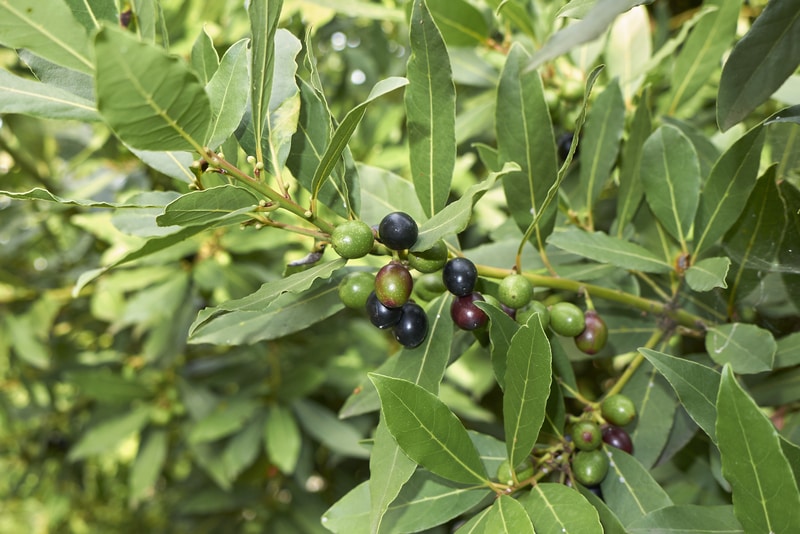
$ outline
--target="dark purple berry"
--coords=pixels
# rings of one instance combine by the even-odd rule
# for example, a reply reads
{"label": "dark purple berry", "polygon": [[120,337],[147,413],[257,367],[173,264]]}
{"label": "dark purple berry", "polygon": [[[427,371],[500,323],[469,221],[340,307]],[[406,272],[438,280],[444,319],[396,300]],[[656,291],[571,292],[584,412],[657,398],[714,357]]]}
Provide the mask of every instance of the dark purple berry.
{"label": "dark purple berry", "polygon": [[574,337],[575,343],[578,349],[587,354],[594,355],[605,347],[608,336],[608,329],[602,318],[593,310],[587,310],[584,315],[585,325],[584,329],[581,333]]}
{"label": "dark purple berry", "polygon": [[463,257],[457,257],[448,261],[443,268],[442,278],[446,288],[453,294],[460,298],[473,292],[478,276],[477,269],[472,261]]}
{"label": "dark purple berry", "polygon": [[455,298],[451,306],[451,316],[455,324],[460,328],[464,330],[476,330],[486,325],[488,321],[488,317],[486,313],[475,305],[475,301],[483,301],[485,300],[479,292],[474,292],[467,295]]}
{"label": "dark purple berry", "polygon": [[427,315],[422,307],[415,303],[409,302],[402,307],[402,314],[399,322],[395,325],[393,330],[396,340],[402,345],[407,348],[413,348],[419,346],[425,339],[427,335],[428,327]]}
{"label": "dark purple berry", "polygon": [[628,433],[623,429],[619,427],[611,425],[604,425],[602,428],[602,436],[603,442],[610,446],[617,448],[631,454],[633,453],[633,446],[632,441]]}

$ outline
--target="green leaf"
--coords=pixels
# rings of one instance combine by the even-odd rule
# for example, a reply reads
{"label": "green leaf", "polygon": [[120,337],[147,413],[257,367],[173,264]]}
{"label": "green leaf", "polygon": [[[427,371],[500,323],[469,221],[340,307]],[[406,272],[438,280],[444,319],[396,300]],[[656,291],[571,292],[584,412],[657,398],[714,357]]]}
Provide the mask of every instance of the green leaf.
{"label": "green leaf", "polygon": [[507,162],[500,171],[491,173],[482,181],[473,185],[457,200],[447,206],[427,221],[420,225],[418,238],[411,250],[416,251],[422,251],[430,249],[437,241],[443,238],[463,231],[470,221],[475,203],[492,187],[497,179],[519,168],[514,162]]}
{"label": "green leaf", "polygon": [[703,6],[716,6],[717,10],[702,18],[697,24],[677,56],[671,78],[673,84],[669,97],[664,101],[666,114],[673,115],[688,101],[697,94],[700,88],[707,82],[710,75],[718,69],[723,55],[728,49],[731,42],[735,36],[737,19],[741,8],[740,3],[727,0],[707,0]]}
{"label": "green leaf", "polygon": [[138,452],[130,470],[128,483],[131,500],[136,501],[143,498],[153,489],[164,466],[168,451],[168,436],[166,430],[151,430],[145,434],[139,446]]}
{"label": "green leaf", "polygon": [[689,139],[676,127],[669,125],[662,125],[647,140],[643,148],[641,163],[641,178],[645,191],[645,197],[653,213],[667,232],[684,246],[698,207],[701,178],[697,154]]}
{"label": "green leaf", "polygon": [[601,534],[603,530],[596,509],[577,491],[562,484],[550,483],[540,483],[534,485],[529,492],[522,496],[519,500],[532,521],[537,533],[542,534],[555,534],[567,532],[571,534]]}
{"label": "green leaf", "polygon": [[370,502],[371,506],[370,517],[370,531],[379,533],[384,525],[385,514],[389,506],[395,499],[416,470],[417,466],[400,448],[386,426],[385,420],[382,416],[374,433],[373,445],[370,455]]}
{"label": "green leaf", "polygon": [[734,512],[746,532],[791,532],[800,522],[800,494],[790,466],[782,451],[779,436],[772,423],[736,381],[731,367],[726,365],[723,370],[717,401],[718,416],[716,429],[722,461],[722,473],[732,487]]}
{"label": "green leaf", "polygon": [[408,381],[372,373],[370,377],[378,391],[387,426],[400,447],[410,458],[433,473],[449,480],[470,484],[483,484],[489,481],[477,451],[460,421],[434,394]]}
{"label": "green leaf", "polygon": [[297,464],[302,444],[302,437],[295,418],[289,409],[283,406],[276,404],[269,409],[263,431],[265,450],[269,460],[285,474],[289,475],[293,473]]}
{"label": "green leaf", "polygon": [[190,168],[194,161],[193,153],[186,151],[152,151],[140,150],[129,147],[128,148],[132,153],[146,164],[156,170],[166,175],[186,183],[191,183],[195,180],[195,176]]}
{"label": "green leaf", "polygon": [[425,3],[447,45],[453,48],[464,47],[464,48],[482,44],[487,40],[489,31],[486,20],[480,10],[465,0],[425,0]]}
{"label": "green leaf", "polygon": [[130,203],[126,202],[120,203],[102,202],[89,200],[73,199],[68,199],[57,196],[42,188],[35,188],[25,192],[20,192],[0,191],[0,195],[15,199],[24,200],[32,200],[54,202],[65,205],[71,205],[83,207],[102,208],[121,208],[125,207],[138,208],[163,208],[163,204],[153,203]]}
{"label": "green leaf", "polygon": [[[455,93],[448,51],[424,0],[414,0],[410,26],[410,40],[411,54],[407,67],[408,86],[405,96],[411,174],[418,197],[426,215],[431,216],[443,208],[448,198],[455,160],[455,118],[456,112]],[[449,5],[444,12],[450,14],[458,13]],[[475,9],[464,1],[467,8]]]}
{"label": "green leaf", "polygon": [[625,386],[621,392],[631,399],[636,407],[636,417],[632,425],[626,429],[632,438],[634,449],[634,457],[644,466],[651,469],[659,459],[660,454],[668,440],[673,421],[676,408],[676,400],[675,395],[663,377],[659,375],[655,368],[647,362],[639,367]]}
{"label": "green leaf", "polygon": [[94,68],[89,51],[89,40],[86,30],[75,18],[65,2],[61,0],[0,0],[0,43],[11,48],[24,48],[56,64],[85,73],[92,73]]}
{"label": "green leaf", "polygon": [[[552,123],[540,75],[537,71],[522,72],[529,56],[523,47],[515,43],[508,54],[498,87],[495,120],[499,161],[516,162],[521,169],[504,177],[503,185],[509,209],[518,227],[524,232],[534,219],[534,215],[542,209],[549,189],[556,182],[558,171],[556,150]],[[540,220],[539,232],[542,242],[552,229],[556,206],[551,204]]]}
{"label": "green leaf", "polygon": [[708,248],[716,243],[734,223],[744,208],[751,193],[756,184],[761,153],[764,142],[764,128],[757,126],[734,143],[716,162],[703,187],[695,220],[695,234],[699,237],[695,239],[694,254],[697,258]]}
{"label": "green leaf", "polygon": [[517,500],[507,495],[500,495],[494,502],[486,516],[483,530],[473,530],[470,532],[483,532],[487,534],[534,534],[534,527],[528,514],[522,504]]}
{"label": "green leaf", "polygon": [[129,34],[105,26],[95,36],[97,106],[104,119],[122,141],[134,148],[148,150],[201,150],[205,142],[211,116],[209,101],[203,86],[185,63],[156,46],[137,41]]}
{"label": "green leaf", "polygon": [[639,178],[643,146],[645,141],[652,132],[652,118],[649,105],[649,88],[645,88],[641,96],[630,127],[630,133],[622,149],[619,182],[619,191],[617,199],[616,237],[623,238],[626,225],[633,219],[644,195],[643,187]]}
{"label": "green leaf", "polygon": [[[645,74],[650,70],[648,67],[651,60],[653,45],[648,10],[642,6],[637,6],[622,14],[615,20],[609,31],[608,38],[604,55],[606,59],[609,79],[618,79],[625,102],[629,104],[645,79]],[[638,3],[650,3],[646,1]]]}
{"label": "green leaf", "polygon": [[321,189],[327,180],[343,153],[353,133],[363,117],[369,104],[378,98],[408,84],[408,79],[400,77],[389,77],[375,84],[366,100],[348,112],[333,134],[331,140],[327,146],[314,173],[311,184],[312,198],[316,199],[319,195]]}
{"label": "green leaf", "polygon": [[342,309],[343,305],[338,295],[338,278],[324,279],[316,278],[308,290],[301,293],[284,293],[276,297],[265,307],[253,309],[239,309],[209,318],[210,312],[199,315],[190,328],[189,343],[210,343],[222,345],[250,344],[259,341],[275,339],[298,332],[331,316]]}
{"label": "green leaf", "polygon": [[65,376],[69,382],[80,390],[81,394],[105,404],[126,403],[151,397],[154,393],[153,389],[139,381],[113,373],[108,369],[85,368],[66,372]]}
{"label": "green leaf", "polygon": [[570,25],[554,33],[549,39],[531,58],[525,67],[525,73],[530,72],[547,62],[558,57],[583,44],[593,41],[604,33],[619,15],[642,3],[641,0],[605,0],[601,2],[596,2],[580,21]]}
{"label": "green leaf", "polygon": [[490,527],[489,522],[491,519],[490,512],[492,511],[492,507],[490,506],[485,508],[478,513],[472,516],[470,520],[459,526],[455,532],[458,534],[481,534],[489,531]]}
{"label": "green leaf", "polygon": [[263,418],[256,417],[241,431],[231,437],[227,443],[221,457],[221,462],[227,479],[233,481],[247,468],[252,465],[258,456],[261,449],[261,444],[263,429]]}
{"label": "green leaf", "polygon": [[140,432],[150,420],[151,406],[141,405],[134,408],[120,413],[115,416],[93,424],[84,432],[79,440],[69,451],[68,460],[75,461],[93,455],[112,451],[131,435]]}
{"label": "green leaf", "polygon": [[630,534],[665,534],[678,532],[688,534],[735,534],[744,532],[739,522],[734,515],[733,507],[728,505],[704,505],[685,504],[670,506],[651,512],[646,516],[630,524],[627,530]]}
{"label": "green leaf", "polygon": [[365,458],[369,457],[369,451],[360,443],[364,436],[352,425],[338,419],[334,413],[324,406],[307,399],[301,399],[293,403],[293,408],[304,431],[325,445],[334,452],[353,458]]}
{"label": "green leaf", "polygon": [[718,372],[701,364],[655,351],[647,348],[638,349],[668,381],[676,392],[683,406],[692,418],[708,435],[713,441],[717,441],[715,427],[717,415],[716,406],[716,398],[719,386],[720,376]]}
{"label": "green leaf", "polygon": [[678,128],[687,136],[692,143],[697,153],[701,172],[701,177],[708,177],[722,152],[704,132],[691,124],[672,117],[662,117],[664,124],[669,124]]}
{"label": "green leaf", "polygon": [[800,332],[796,332],[779,339],[777,342],[773,368],[777,369],[780,368],[789,367],[800,364]]}
{"label": "green leaf", "polygon": [[184,226],[207,225],[222,218],[230,217],[231,212],[247,209],[255,209],[258,204],[257,198],[248,190],[234,185],[222,185],[208,189],[190,192],[169,203],[162,214],[155,219],[160,226],[168,226],[175,225]]}
{"label": "green leaf", "polygon": [[722,70],[717,101],[717,119],[721,130],[725,131],[743,119],[771,96],[800,65],[800,42],[797,38],[800,33],[800,10],[796,1],[770,1],[742,39],[736,43]]}
{"label": "green leaf", "polygon": [[485,302],[476,302],[477,307],[484,311],[489,317],[489,336],[491,347],[491,356],[495,377],[502,390],[505,390],[505,380],[507,365],[507,357],[511,342],[514,335],[520,327],[518,323],[502,310]]}
{"label": "green leaf", "polygon": [[268,137],[269,106],[272,89],[275,63],[275,37],[282,7],[284,0],[253,0],[249,3],[248,10],[251,32],[251,83],[250,87],[251,113],[251,118],[254,135],[255,157],[258,162],[265,162],[264,147],[268,145],[266,141]]}
{"label": "green leaf", "polygon": [[416,222],[425,221],[426,217],[416,195],[413,184],[408,180],[388,170],[359,163],[358,168],[358,173],[361,183],[360,193],[361,197],[361,219],[369,223],[378,223],[386,214],[396,211],[402,211],[408,213]]}
{"label": "green leaf", "polygon": [[715,288],[727,288],[727,284],[726,279],[731,262],[729,258],[725,257],[714,257],[705,259],[698,262],[691,266],[685,273],[686,282],[692,290],[702,292],[711,290]]}
{"label": "green leaf", "polygon": [[86,121],[96,121],[100,118],[92,101],[87,100],[62,89],[40,82],[24,79],[13,75],[4,69],[0,69],[0,113],[18,113],[42,118],[67,119]]}
{"label": "green leaf", "polygon": [[718,364],[729,364],[736,374],[751,374],[771,370],[777,346],[771,332],[754,325],[741,323],[731,323],[716,326],[709,328],[706,335],[705,346],[710,357]]}
{"label": "green leaf", "polygon": [[100,28],[102,23],[119,23],[119,17],[116,2],[111,2],[107,0],[65,0],[72,12],[74,17],[90,32]]}
{"label": "green leaf", "polygon": [[246,48],[248,43],[248,39],[242,39],[230,46],[223,56],[221,61],[205,88],[208,95],[212,112],[212,118],[208,135],[207,145],[214,151],[235,131],[241,120],[247,104],[249,77],[247,69],[247,59]]}
{"label": "green leaf", "polygon": [[503,413],[505,434],[509,463],[514,466],[518,465],[531,453],[545,416],[546,405],[550,390],[552,359],[549,341],[542,327],[538,314],[534,314],[523,327],[519,328],[512,338],[507,355],[505,377],[505,388],[503,398]]}
{"label": "green leaf", "polygon": [[203,84],[207,85],[214,75],[219,66],[220,60],[212,39],[204,26],[195,41],[192,47],[190,58],[190,64]]}
{"label": "green leaf", "polygon": [[199,443],[213,441],[228,436],[241,429],[256,413],[260,406],[260,402],[252,398],[239,396],[227,401],[218,402],[215,409],[194,424],[188,432],[188,440],[192,443]]}
{"label": "green leaf", "polygon": [[603,500],[590,490],[576,482],[576,486],[581,495],[594,507],[597,512],[605,534],[627,534],[626,530],[617,517],[606,504]]}
{"label": "green leaf", "polygon": [[593,104],[587,118],[580,141],[580,188],[586,194],[581,201],[590,214],[594,205],[610,176],[611,169],[615,166],[625,121],[625,104],[618,80],[614,78],[606,87]]}
{"label": "green leaf", "polygon": [[604,446],[604,450],[609,454],[611,461],[608,473],[601,485],[602,493],[605,501],[626,528],[634,521],[653,511],[672,504],[670,497],[654,479],[646,468],[633,457],[618,448]]}
{"label": "green leaf", "polygon": [[626,269],[657,273],[673,271],[672,265],[654,255],[653,253],[641,246],[600,232],[589,233],[584,231],[572,230],[555,232],[548,239],[548,243],[569,252],[575,253],[590,259]]}

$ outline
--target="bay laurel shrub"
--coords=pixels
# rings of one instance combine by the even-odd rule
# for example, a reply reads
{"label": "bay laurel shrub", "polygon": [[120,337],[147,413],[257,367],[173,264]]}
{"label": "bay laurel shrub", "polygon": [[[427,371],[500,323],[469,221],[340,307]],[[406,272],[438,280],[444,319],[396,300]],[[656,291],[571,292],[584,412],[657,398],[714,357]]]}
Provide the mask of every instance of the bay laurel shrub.
{"label": "bay laurel shrub", "polygon": [[0,530],[10,532],[599,532],[800,532],[800,107],[798,1],[471,0],[233,1],[0,0],[0,407]]}

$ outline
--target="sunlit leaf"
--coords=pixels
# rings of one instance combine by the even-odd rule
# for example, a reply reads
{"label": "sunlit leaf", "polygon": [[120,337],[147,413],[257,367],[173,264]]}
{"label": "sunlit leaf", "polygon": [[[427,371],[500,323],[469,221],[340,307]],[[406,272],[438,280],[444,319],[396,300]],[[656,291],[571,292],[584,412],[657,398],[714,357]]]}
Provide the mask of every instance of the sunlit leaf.
{"label": "sunlit leaf", "polygon": [[727,288],[727,284],[726,279],[731,262],[729,258],[725,257],[717,257],[713,258],[707,258],[698,262],[693,265],[686,271],[685,276],[687,284],[695,291],[708,291],[715,288]]}
{"label": "sunlit leaf", "polygon": [[550,483],[540,483],[533,486],[529,492],[522,496],[519,500],[532,521],[537,533],[545,534],[550,533],[556,534],[566,532],[580,534],[598,534],[603,532],[597,512],[593,506],[577,491],[562,484]]}
{"label": "sunlit leaf", "polygon": [[618,267],[646,272],[668,272],[673,270],[673,266],[643,247],[619,238],[613,237],[601,232],[590,233],[583,231],[572,230],[556,232],[548,238],[548,243],[562,249],[585,257],[593,260],[614,265]]}
{"label": "sunlit leaf", "polygon": [[249,78],[247,68],[247,59],[246,48],[248,41],[243,39],[233,44],[225,53],[218,67],[206,86],[206,91],[209,97],[212,113],[212,118],[208,135],[207,144],[213,151],[232,134],[239,124],[247,103]]}
{"label": "sunlit leaf", "polygon": [[727,363],[736,372],[742,374],[750,374],[771,370],[777,346],[773,336],[769,331],[754,325],[739,323],[730,323],[711,327],[706,336],[706,349],[713,360],[721,365]]}
{"label": "sunlit leaf", "polygon": [[16,113],[45,118],[81,120],[86,121],[95,121],[100,119],[93,102],[56,87],[40,82],[29,80],[15,76],[4,69],[0,69],[0,113]]}
{"label": "sunlit leaf", "polygon": [[268,410],[263,432],[265,450],[271,462],[285,474],[290,474],[294,472],[300,454],[302,439],[298,425],[295,418],[289,409],[280,405],[274,405]]}
{"label": "sunlit leaf", "polygon": [[728,505],[704,506],[688,504],[670,506],[654,511],[629,525],[628,532],[632,534],[648,534],[675,533],[679,532],[687,534],[736,534],[745,532],[733,513],[733,507]]}

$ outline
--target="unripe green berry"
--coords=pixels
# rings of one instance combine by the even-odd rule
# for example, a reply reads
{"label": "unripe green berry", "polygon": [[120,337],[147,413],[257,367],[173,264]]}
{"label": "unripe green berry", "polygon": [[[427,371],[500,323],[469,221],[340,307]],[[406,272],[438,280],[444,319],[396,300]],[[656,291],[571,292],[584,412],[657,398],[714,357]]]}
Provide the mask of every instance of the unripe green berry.
{"label": "unripe green berry", "polygon": [[531,315],[538,313],[540,317],[540,321],[544,329],[550,324],[550,312],[546,306],[541,301],[533,300],[525,307],[517,312],[516,319],[519,324],[526,324]]}
{"label": "unripe green berry", "polygon": [[500,283],[498,289],[498,298],[500,302],[513,309],[520,309],[529,303],[533,296],[533,286],[529,280],[524,276],[520,274],[513,274],[504,278]]}
{"label": "unripe green berry", "polygon": [[370,293],[374,288],[374,276],[370,273],[363,271],[350,272],[343,278],[338,287],[338,292],[340,299],[346,307],[356,309],[363,309]]}
{"label": "unripe green berry", "polygon": [[448,258],[447,246],[443,240],[439,240],[429,249],[425,251],[412,251],[408,253],[408,262],[411,267],[422,273],[432,273],[438,271],[443,268]]}
{"label": "unripe green berry", "polygon": [[584,420],[576,423],[572,427],[570,435],[576,448],[586,451],[594,450],[598,448],[602,441],[602,432],[599,426],[593,422]]}
{"label": "unripe green berry", "polygon": [[[527,458],[515,468],[513,474],[508,459],[503,461],[498,468],[496,477],[499,482],[510,486],[515,484],[517,482],[525,480],[533,476],[534,472],[534,467],[531,458]],[[515,483],[514,476],[516,474],[516,481]]]}
{"label": "unripe green berry", "polygon": [[346,259],[352,259],[364,257],[371,251],[374,243],[374,235],[370,226],[362,221],[356,220],[349,220],[335,227],[331,235],[331,244],[339,256]]}
{"label": "unripe green berry", "polygon": [[594,486],[602,482],[608,472],[610,461],[605,451],[601,449],[597,449],[590,451],[580,451],[575,454],[572,460],[572,472],[575,479],[580,483],[587,486]]}
{"label": "unripe green berry", "polygon": [[608,397],[601,402],[601,413],[604,419],[610,423],[617,426],[624,426],[630,424],[636,416],[636,409],[632,400],[628,397],[622,394],[616,394]]}
{"label": "unripe green berry", "polygon": [[550,307],[550,326],[556,334],[567,337],[574,337],[581,333],[585,327],[584,313],[576,305],[569,302],[559,302]]}

